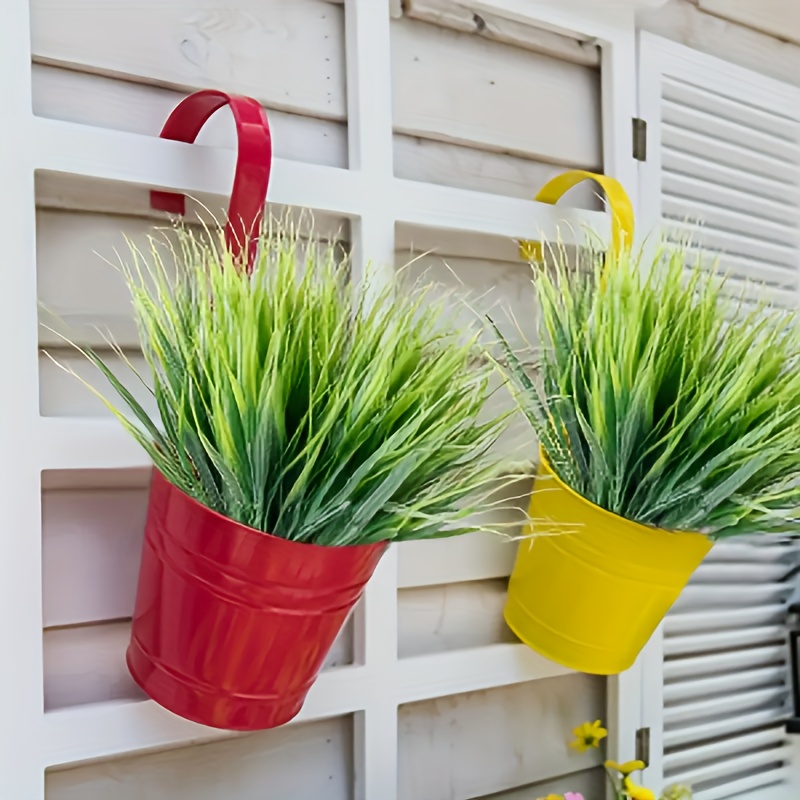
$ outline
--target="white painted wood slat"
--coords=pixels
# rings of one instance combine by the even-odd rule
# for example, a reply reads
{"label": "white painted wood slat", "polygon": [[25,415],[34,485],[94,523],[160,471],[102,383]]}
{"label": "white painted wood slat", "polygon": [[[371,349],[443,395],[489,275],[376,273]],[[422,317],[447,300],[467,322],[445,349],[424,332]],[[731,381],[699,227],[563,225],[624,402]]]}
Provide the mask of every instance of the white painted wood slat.
{"label": "white painted wood slat", "polygon": [[[751,646],[758,644],[785,640],[786,636],[785,624],[777,623],[773,625],[726,630],[717,632],[709,632],[696,635],[667,637],[664,647],[664,653],[668,656],[685,655],[700,652],[711,652]],[[785,619],[785,607],[783,614]]]}
{"label": "white painted wood slat", "polygon": [[786,684],[748,691],[734,692],[729,695],[721,695],[713,698],[673,705],[665,704],[664,713],[664,720],[666,725],[692,722],[692,721],[725,714],[738,714],[742,712],[779,704],[784,702],[788,695],[790,689]]}
{"label": "white painted wood slat", "polygon": [[[235,154],[228,150],[181,143],[119,131],[109,131],[61,121],[36,119],[34,126],[39,169],[55,172],[67,172],[94,178],[188,193],[192,195],[228,196]],[[407,180],[387,178],[388,190],[384,200],[396,221],[453,231],[476,231],[515,238],[546,237],[585,242],[584,227],[589,226],[607,238],[610,224],[604,212],[581,210]],[[370,191],[362,172],[274,159],[269,196],[275,203],[358,217],[364,211],[363,198]]]}
{"label": "white painted wood slat", "polygon": [[780,729],[773,728],[739,736],[731,737],[714,742],[708,745],[700,746],[683,751],[676,751],[665,756],[664,761],[665,770],[674,773],[695,761],[715,761],[737,753],[746,752],[750,750],[782,745],[785,740],[783,733]]}
{"label": "white painted wood slat", "polygon": [[[72,0],[34,0],[31,4],[31,49],[35,62],[62,65],[90,73],[112,75],[190,91],[201,88],[218,88],[252,96],[274,107],[329,118],[345,118],[346,109],[344,41],[344,9],[315,0],[278,0],[227,7],[181,0],[158,4],[111,0],[99,4]],[[109,31],[125,32],[121,36],[108,35]]]}
{"label": "white painted wood slat", "polygon": [[780,796],[775,793],[781,791],[780,787],[788,782],[792,776],[791,768],[787,766],[780,766],[757,772],[748,776],[731,780],[723,780],[717,785],[694,793],[694,800],[725,800],[730,797],[745,800],[742,795],[750,790],[758,789],[758,793],[753,793],[750,800],[763,797],[763,792],[766,787],[772,787],[770,798]]}
{"label": "white painted wood slat", "polygon": [[782,696],[786,689],[786,663],[752,669],[747,669],[721,673],[694,679],[676,680],[671,677],[665,685],[664,694],[664,701],[669,706],[716,696],[725,696],[726,703],[730,694],[765,686],[772,687]]}
{"label": "white painted wood slat", "polygon": [[771,726],[783,732],[783,724],[788,713],[788,706],[780,703],[744,713],[738,712],[733,716],[688,724],[671,726],[663,731],[664,757],[668,756],[673,748],[691,746],[692,752],[695,746],[703,744],[709,741],[743,733],[765,726]]}
{"label": "white painted wood slat", "polygon": [[511,44],[515,46],[554,56],[560,59],[598,68],[601,56],[599,47],[592,41],[555,33],[524,23],[507,19],[503,16],[485,12],[479,15],[466,6],[457,4],[450,0],[405,0],[404,13],[409,17],[481,36],[490,40]]}
{"label": "white painted wood slat", "polygon": [[781,562],[770,562],[752,563],[748,561],[741,563],[729,561],[704,562],[694,574],[693,581],[697,584],[715,583],[726,584],[740,584],[744,581],[757,582],[770,582],[782,580],[786,573],[786,564]]}
{"label": "white painted wood slat", "polygon": [[774,583],[749,585],[745,584],[690,584],[674,607],[675,609],[694,608],[699,606],[708,607],[721,607],[726,605],[741,606],[752,606],[761,603],[768,603],[783,600],[792,590],[791,586]]}
{"label": "white painted wood slat", "polygon": [[[715,214],[723,219],[741,221],[749,220],[748,229],[753,230],[762,220],[766,228],[783,237],[786,230],[793,231],[793,208],[765,195],[756,196],[737,184],[737,175],[717,165],[715,176],[703,176],[679,171],[677,163],[674,171],[664,171],[662,185],[662,200],[665,210],[674,213],[677,202],[687,203],[705,213],[696,215],[710,218]],[[693,171],[692,162],[687,160],[684,166]]]}
{"label": "white painted wood slat", "polygon": [[[669,776],[674,782],[695,785],[723,779],[728,784],[730,776],[760,767],[760,779],[764,781],[763,766],[765,762],[781,765],[787,762],[791,754],[791,745],[783,744],[773,748],[762,748],[746,754],[727,759],[716,759],[711,763],[685,771],[679,771]],[[731,787],[727,785],[726,790],[731,791]]]}
{"label": "white painted wood slat", "polygon": [[[486,149],[520,154],[596,170],[602,166],[599,74],[594,70],[547,56],[403,18],[392,25],[392,39],[394,125],[397,132],[428,138],[481,146]],[[535,125],[536,119],[558,119],[558,124]]]}
{"label": "white painted wood slat", "polygon": [[800,19],[793,12],[794,6],[784,0],[762,0],[756,5],[749,0],[697,0],[697,4],[700,9],[741,24],[770,34],[782,42],[788,41],[800,44]]}
{"label": "white painted wood slat", "polygon": [[[211,6],[192,0],[174,0],[164,5],[116,0],[100,4],[61,0],[33,0],[32,10],[32,51],[36,66],[54,66],[103,78],[111,77],[186,92],[201,88],[217,88],[253,96],[270,109],[339,123],[347,121],[348,60],[353,58],[353,47],[346,47],[347,14],[342,7],[317,0],[251,0],[232,7]],[[392,21],[393,93],[381,85],[387,104],[393,100],[395,128],[411,135],[451,142],[468,142],[481,149],[498,152],[517,151],[530,158],[591,168],[601,166],[599,74],[593,66],[563,60],[560,53],[544,54],[402,17]],[[506,98],[526,89],[532,75],[536,79],[539,103],[524,114]],[[540,113],[560,116],[558,126],[531,124]],[[106,35],[108,30],[125,30],[124,38]],[[598,47],[588,46],[585,51],[597,61]],[[562,96],[573,95],[575,102],[563,104]],[[441,91],[449,100],[439,104]]]}
{"label": "white painted wood slat", "polygon": [[782,621],[786,612],[784,604],[779,603],[768,605],[757,606],[747,609],[740,609],[702,610],[694,612],[672,613],[666,618],[663,631],[667,634],[683,634],[701,631],[716,631],[726,629],[753,626],[763,626]]}
{"label": "white painted wood slat", "polygon": [[763,666],[780,665],[774,668],[781,670],[785,676],[787,651],[783,637],[776,639],[776,643],[730,651],[678,658],[667,660],[664,665],[664,676],[667,681],[710,675],[724,675],[733,670],[753,668]]}
{"label": "white painted wood slat", "polygon": [[402,544],[399,549],[399,571],[398,588],[406,588],[440,584],[469,580],[480,580],[506,577],[510,575],[516,553],[516,545],[494,534],[481,532],[456,539],[441,539],[428,542],[411,542]]}

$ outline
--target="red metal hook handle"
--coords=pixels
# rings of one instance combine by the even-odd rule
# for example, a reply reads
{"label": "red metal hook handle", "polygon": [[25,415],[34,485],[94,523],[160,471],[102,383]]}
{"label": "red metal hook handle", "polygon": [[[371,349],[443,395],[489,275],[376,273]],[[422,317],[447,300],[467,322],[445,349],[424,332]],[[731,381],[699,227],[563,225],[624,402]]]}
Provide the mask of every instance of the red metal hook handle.
{"label": "red metal hook handle", "polygon": [[[263,215],[270,175],[272,158],[272,147],[270,129],[265,111],[256,100],[215,90],[203,90],[192,94],[178,104],[168,118],[160,134],[161,138],[193,143],[207,120],[220,108],[229,104],[235,123],[238,142],[238,153],[225,233],[226,244],[236,260],[240,258],[244,244],[248,243],[247,268],[251,270],[257,247],[256,237]],[[185,214],[185,194],[151,190],[150,203],[153,209],[181,215]]]}

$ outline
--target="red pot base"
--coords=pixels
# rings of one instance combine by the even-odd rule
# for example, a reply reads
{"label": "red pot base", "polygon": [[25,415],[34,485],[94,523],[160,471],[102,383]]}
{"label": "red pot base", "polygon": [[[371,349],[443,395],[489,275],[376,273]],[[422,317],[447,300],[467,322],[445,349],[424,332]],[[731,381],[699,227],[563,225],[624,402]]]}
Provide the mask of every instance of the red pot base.
{"label": "red pot base", "polygon": [[291,721],[301,711],[306,695],[306,690],[289,696],[267,695],[263,696],[241,695],[231,692],[225,692],[214,686],[205,686],[193,681],[190,676],[173,676],[168,670],[154,662],[137,643],[132,641],[126,651],[126,662],[133,681],[156,703],[172,713],[176,713],[183,718],[210,727],[226,730],[250,732],[278,727]]}

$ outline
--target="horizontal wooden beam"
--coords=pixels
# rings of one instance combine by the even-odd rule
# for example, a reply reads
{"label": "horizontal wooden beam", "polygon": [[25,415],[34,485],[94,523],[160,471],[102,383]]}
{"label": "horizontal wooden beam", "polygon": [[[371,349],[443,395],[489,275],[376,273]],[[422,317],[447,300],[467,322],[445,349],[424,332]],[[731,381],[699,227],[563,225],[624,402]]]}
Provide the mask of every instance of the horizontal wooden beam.
{"label": "horizontal wooden beam", "polygon": [[[362,666],[337,668],[323,673],[311,691],[304,707],[295,722],[338,716],[363,710],[365,698],[380,697],[400,704],[565,675],[572,671],[547,660],[520,644],[499,644],[484,648],[408,658],[374,671]],[[133,753],[199,744],[235,735],[193,723],[171,714],[152,701],[103,703],[50,712],[45,715],[42,750],[45,768],[115,757]]]}

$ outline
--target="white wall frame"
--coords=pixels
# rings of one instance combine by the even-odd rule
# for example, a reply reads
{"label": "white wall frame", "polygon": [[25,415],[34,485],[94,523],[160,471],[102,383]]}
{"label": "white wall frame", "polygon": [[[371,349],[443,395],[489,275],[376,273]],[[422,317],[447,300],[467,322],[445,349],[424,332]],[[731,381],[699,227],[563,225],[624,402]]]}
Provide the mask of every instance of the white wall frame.
{"label": "white wall frame", "polygon": [[[4,85],[4,124],[0,129],[0,157],[7,207],[1,223],[6,252],[0,319],[6,350],[5,372],[14,389],[5,393],[0,421],[0,632],[6,648],[0,662],[0,800],[44,800],[45,768],[212,740],[226,734],[176,718],[150,701],[102,703],[50,712],[43,711],[41,543],[41,470],[144,466],[146,459],[113,424],[104,420],[41,418],[38,408],[37,331],[34,172],[44,170],[194,194],[228,195],[235,156],[229,151],[35,117],[32,112],[29,0],[4,0],[0,42],[0,72]],[[580,241],[586,224],[607,236],[607,215],[399,179],[393,176],[390,62],[390,0],[346,0],[350,170],[279,160],[274,165],[269,197],[273,202],[341,213],[351,218],[358,269],[368,260],[392,264],[396,222],[515,238],[563,238]],[[397,800],[397,709],[400,704],[566,674],[564,669],[515,644],[398,660],[396,647],[397,559],[391,552],[371,582],[357,615],[356,664],[326,672],[315,686],[299,719],[306,720],[355,713],[357,800]],[[597,40],[603,50],[603,124],[605,171],[619,178],[634,198],[637,194],[637,174],[631,151],[631,119],[635,114],[635,2],[568,5],[561,1],[482,0],[468,4],[538,26]],[[613,682],[609,721],[613,727],[612,756],[628,757],[640,716],[639,676],[636,668]]]}

